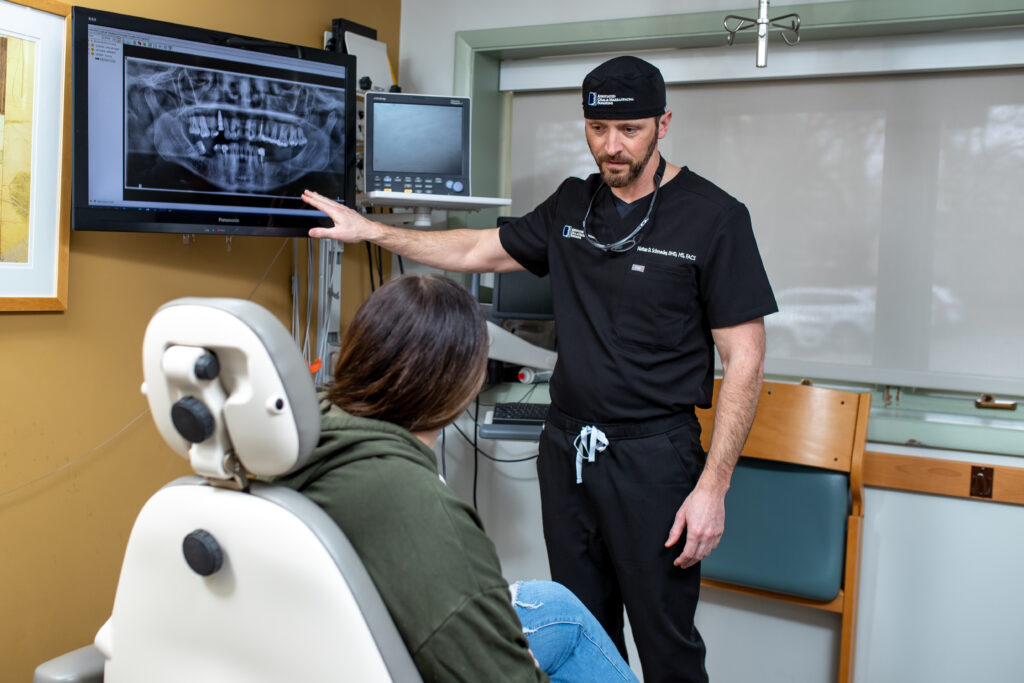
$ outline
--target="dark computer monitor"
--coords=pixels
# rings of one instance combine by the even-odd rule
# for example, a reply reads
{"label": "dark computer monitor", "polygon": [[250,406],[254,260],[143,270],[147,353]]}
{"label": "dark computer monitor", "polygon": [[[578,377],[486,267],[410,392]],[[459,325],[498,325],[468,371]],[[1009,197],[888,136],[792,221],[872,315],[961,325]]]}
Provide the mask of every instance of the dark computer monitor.
{"label": "dark computer monitor", "polygon": [[[550,285],[550,276],[539,277],[528,271],[516,271],[505,273],[495,273],[491,313],[494,318],[504,320],[554,320],[553,304]],[[496,220],[499,228],[514,222],[517,218],[502,216]]]}
{"label": "dark computer monitor", "polygon": [[537,320],[554,320],[554,315],[549,276],[539,277],[527,271],[516,271],[495,274],[491,313],[495,318],[502,319]]}
{"label": "dark computer monitor", "polygon": [[72,12],[73,141],[72,158],[73,229],[78,230],[304,236],[312,226],[329,224],[323,215],[299,199],[306,187],[353,207],[355,155],[355,58],[349,55],[77,7]]}
{"label": "dark computer monitor", "polygon": [[470,196],[470,99],[461,97],[434,96],[399,93],[367,92],[365,96],[365,152],[364,167],[365,191]]}

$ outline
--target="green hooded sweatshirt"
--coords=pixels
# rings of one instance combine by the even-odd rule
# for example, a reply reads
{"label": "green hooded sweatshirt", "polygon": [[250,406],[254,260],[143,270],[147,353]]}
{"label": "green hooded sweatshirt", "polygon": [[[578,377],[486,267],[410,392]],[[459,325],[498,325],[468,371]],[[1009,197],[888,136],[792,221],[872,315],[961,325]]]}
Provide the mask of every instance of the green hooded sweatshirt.
{"label": "green hooded sweatshirt", "polygon": [[507,583],[502,575],[496,551],[474,510],[457,496],[439,478],[434,453],[408,431],[390,423],[352,416],[327,401],[321,401],[322,423],[319,443],[307,466],[274,482],[300,491],[326,511],[348,537],[378,589],[424,681],[464,681],[471,683],[514,681],[548,681],[548,677],[536,667],[511,602]]}

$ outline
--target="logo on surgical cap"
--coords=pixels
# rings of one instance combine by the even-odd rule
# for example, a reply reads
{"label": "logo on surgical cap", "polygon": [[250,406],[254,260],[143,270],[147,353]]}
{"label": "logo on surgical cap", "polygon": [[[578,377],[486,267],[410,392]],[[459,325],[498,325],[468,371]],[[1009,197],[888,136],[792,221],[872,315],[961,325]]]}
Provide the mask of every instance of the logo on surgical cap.
{"label": "logo on surgical cap", "polygon": [[588,95],[587,106],[612,106],[618,103],[625,102],[634,102],[636,98],[630,97],[619,97],[614,94],[601,94],[591,91]]}

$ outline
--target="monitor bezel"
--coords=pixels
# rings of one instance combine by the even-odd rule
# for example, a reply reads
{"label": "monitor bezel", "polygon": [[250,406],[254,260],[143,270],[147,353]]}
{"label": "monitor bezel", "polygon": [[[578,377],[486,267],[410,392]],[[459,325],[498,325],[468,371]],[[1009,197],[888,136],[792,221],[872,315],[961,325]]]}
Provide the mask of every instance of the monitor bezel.
{"label": "monitor bezel", "polygon": [[188,234],[247,235],[282,237],[306,237],[312,227],[331,225],[324,215],[286,215],[225,211],[188,211],[171,209],[155,211],[89,206],[88,81],[88,28],[91,23],[200,43],[212,44],[271,55],[285,56],[343,67],[345,71],[345,121],[343,204],[355,207],[356,134],[355,125],[356,114],[355,57],[346,54],[197,27],[75,6],[71,18],[71,80],[72,103],[71,220],[72,230]]}
{"label": "monitor bezel", "polygon": [[[471,98],[407,93],[388,93],[371,91],[366,93],[364,99],[365,120],[363,188],[364,192],[377,191],[410,192],[417,194],[429,194],[463,196],[471,196],[470,180],[471,174]],[[416,174],[397,169],[377,169],[374,165],[374,143],[377,127],[375,123],[374,107],[378,103],[394,103],[430,106],[458,106],[462,111],[461,133],[462,147],[461,151],[462,171],[458,174],[446,174],[420,173],[420,177],[431,176],[440,179],[440,188],[432,187],[426,191],[422,182],[417,190]],[[375,183],[373,176],[398,175],[413,178],[409,183]],[[444,186],[448,181],[461,183],[463,187],[458,192]]]}

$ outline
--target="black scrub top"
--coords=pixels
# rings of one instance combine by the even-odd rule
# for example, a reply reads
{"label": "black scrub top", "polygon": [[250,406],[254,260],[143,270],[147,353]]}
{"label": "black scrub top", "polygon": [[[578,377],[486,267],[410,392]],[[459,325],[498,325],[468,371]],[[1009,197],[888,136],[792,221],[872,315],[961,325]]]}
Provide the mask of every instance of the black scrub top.
{"label": "black scrub top", "polygon": [[572,417],[601,424],[647,420],[710,405],[713,387],[714,355],[711,330],[750,321],[778,310],[752,231],[747,207],[710,182],[685,168],[659,189],[651,219],[637,237],[637,246],[625,253],[604,252],[584,239],[581,223],[591,198],[595,199],[587,223],[588,232],[606,244],[629,234],[644,217],[651,195],[636,202],[623,218],[618,215],[611,192],[597,173],[584,180],[569,178],[534,211],[500,228],[500,244],[521,266],[538,275],[550,274],[557,333],[558,360],[550,384],[552,403]]}

